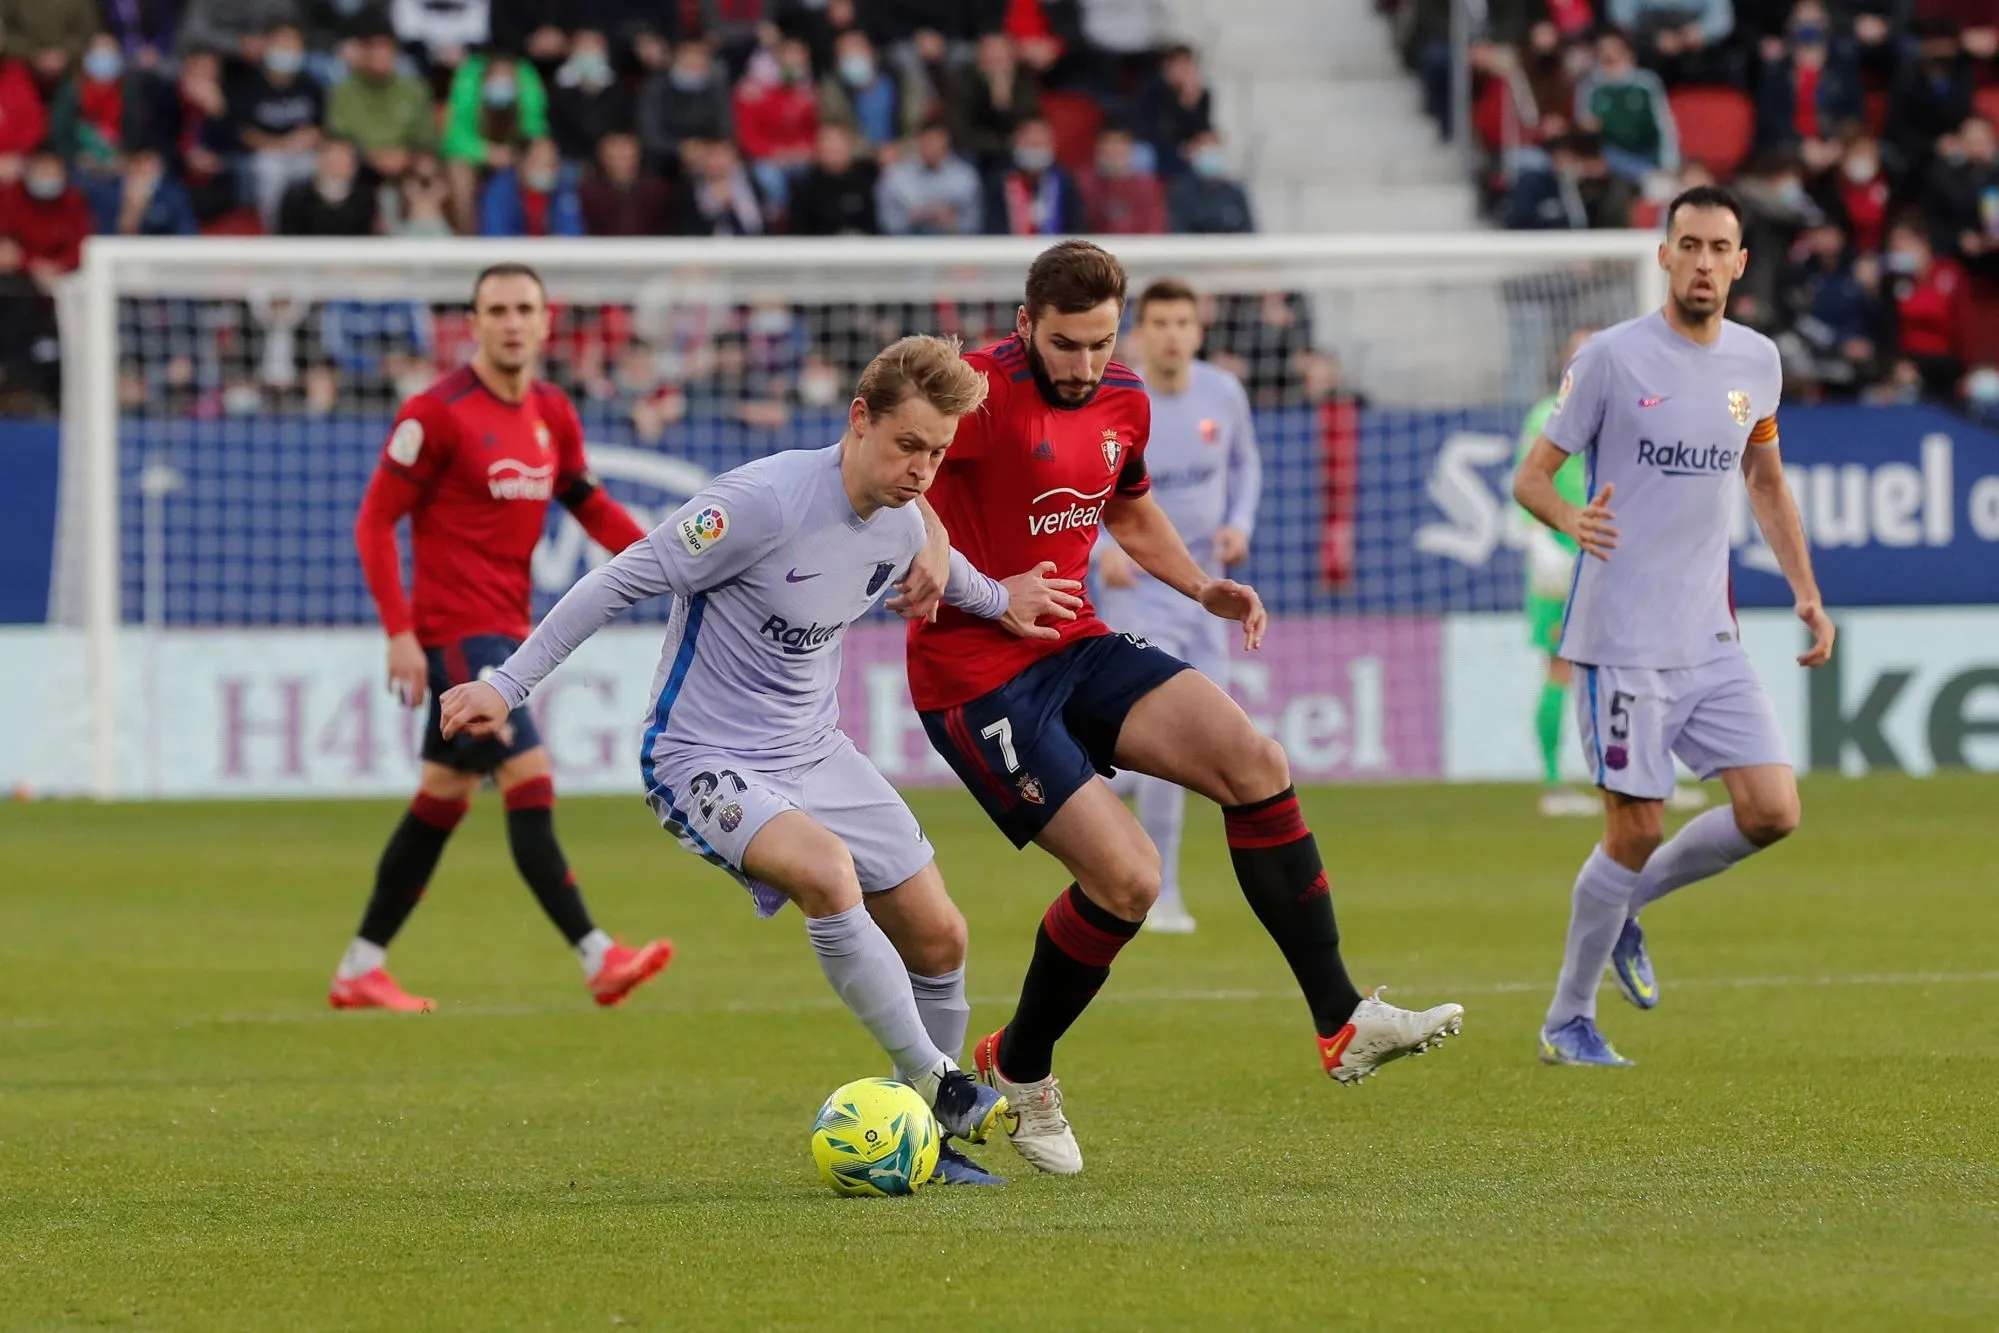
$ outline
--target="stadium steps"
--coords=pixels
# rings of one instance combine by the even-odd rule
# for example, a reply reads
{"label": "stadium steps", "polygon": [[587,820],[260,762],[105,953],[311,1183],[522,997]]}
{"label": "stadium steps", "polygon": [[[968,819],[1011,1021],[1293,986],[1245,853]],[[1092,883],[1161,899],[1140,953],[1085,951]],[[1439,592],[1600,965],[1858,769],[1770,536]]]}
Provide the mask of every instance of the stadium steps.
{"label": "stadium steps", "polygon": [[1209,0],[1167,0],[1178,30],[1199,47],[1215,101],[1215,114],[1257,211],[1259,230],[1276,233],[1407,232],[1477,227],[1476,195],[1461,161],[1422,112],[1418,85],[1399,63],[1387,21],[1374,12],[1373,0],[1229,0],[1224,14]]}

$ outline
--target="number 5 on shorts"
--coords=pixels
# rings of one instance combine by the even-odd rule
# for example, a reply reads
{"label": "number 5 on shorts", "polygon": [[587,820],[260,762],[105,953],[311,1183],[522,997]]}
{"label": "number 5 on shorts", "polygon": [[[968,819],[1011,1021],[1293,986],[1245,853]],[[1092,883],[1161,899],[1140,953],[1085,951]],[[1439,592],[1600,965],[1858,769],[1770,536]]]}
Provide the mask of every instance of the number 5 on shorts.
{"label": "number 5 on shorts", "polygon": [[1019,767],[1012,740],[1012,731],[1010,719],[1002,717],[995,722],[983,728],[980,734],[984,738],[997,740],[1008,774],[1017,773]]}

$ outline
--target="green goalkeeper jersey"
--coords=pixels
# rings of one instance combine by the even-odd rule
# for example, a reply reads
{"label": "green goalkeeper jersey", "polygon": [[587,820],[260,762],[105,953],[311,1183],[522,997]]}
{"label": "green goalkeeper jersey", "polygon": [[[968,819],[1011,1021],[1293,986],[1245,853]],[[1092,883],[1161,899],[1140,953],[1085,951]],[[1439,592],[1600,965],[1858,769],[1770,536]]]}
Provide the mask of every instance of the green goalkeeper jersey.
{"label": "green goalkeeper jersey", "polygon": [[[1554,482],[1557,492],[1562,498],[1579,507],[1588,504],[1587,479],[1584,461],[1581,455],[1572,455],[1556,472]],[[1549,395],[1531,408],[1522,425],[1517,447],[1516,464],[1525,458],[1542,434],[1559,401],[1558,395]],[[1573,539],[1551,530],[1550,535],[1570,554],[1576,554],[1579,548]],[[1521,509],[1517,512],[1524,522],[1540,527],[1538,521]]]}

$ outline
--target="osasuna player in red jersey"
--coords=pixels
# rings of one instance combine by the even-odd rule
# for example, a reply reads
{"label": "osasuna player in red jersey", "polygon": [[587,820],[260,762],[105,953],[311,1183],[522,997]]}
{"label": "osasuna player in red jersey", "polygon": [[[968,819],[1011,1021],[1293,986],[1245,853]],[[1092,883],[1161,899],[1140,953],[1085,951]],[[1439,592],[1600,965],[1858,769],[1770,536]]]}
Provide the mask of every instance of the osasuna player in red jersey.
{"label": "osasuna player in red jersey", "polygon": [[[563,390],[533,378],[532,370],[549,328],[545,293],[539,277],[525,265],[503,264],[486,269],[474,284],[472,320],[477,349],[472,361],[403,404],[360,509],[355,534],[367,582],[388,636],[388,685],[411,707],[430,699],[419,791],[386,846],[360,930],[339,963],[329,994],[333,1007],[426,1011],[434,1004],[404,992],[384,968],[386,948],[411,914],[473,792],[489,774],[502,792],[511,849],[519,871],[577,954],[597,1003],[612,1006],[670,962],[670,942],[624,947],[593,924],[553,831],[551,763],[528,710],[517,710],[500,737],[446,739],[440,731],[438,696],[503,662],[530,632],[530,564],[551,498],[562,501],[597,542],[616,553],[645,535],[628,513],[599,488],[587,467],[578,415]],[[407,514],[413,537],[414,598],[405,597],[395,531]]]}
{"label": "osasuna player in red jersey", "polygon": [[[1357,1082],[1391,1059],[1425,1050],[1459,1027],[1463,1010],[1453,1003],[1414,1013],[1360,995],[1346,973],[1324,868],[1291,784],[1286,756],[1215,683],[1140,638],[1115,633],[1087,606],[1051,640],[1013,638],[948,607],[911,627],[908,676],[928,737],[1017,847],[1033,840],[1063,863],[1075,880],[1045,912],[1013,1019],[974,1048],[979,1074],[1006,1094],[1018,1118],[1011,1137],[1028,1162],[1051,1173],[1077,1173],[1083,1162],[1051,1071],[1054,1046],[1106,981],[1115,955],[1136,933],[1160,889],[1160,858],[1133,815],[1098,776],[1124,767],[1179,783],[1222,804],[1234,869],[1250,905],[1284,954],[1305,994],[1318,1034],[1323,1068],[1339,1082]],[[1267,615],[1251,587],[1204,573],[1149,493],[1145,456],[1151,410],[1139,375],[1111,359],[1127,294],[1126,274],[1114,256],[1085,241],[1062,241],[1031,264],[1014,337],[968,357],[991,383],[985,408],[964,418],[928,496],[956,548],[984,573],[1053,563],[1055,577],[1083,580],[1100,525],[1141,568],[1218,616],[1242,622],[1246,649],[1259,646]]]}

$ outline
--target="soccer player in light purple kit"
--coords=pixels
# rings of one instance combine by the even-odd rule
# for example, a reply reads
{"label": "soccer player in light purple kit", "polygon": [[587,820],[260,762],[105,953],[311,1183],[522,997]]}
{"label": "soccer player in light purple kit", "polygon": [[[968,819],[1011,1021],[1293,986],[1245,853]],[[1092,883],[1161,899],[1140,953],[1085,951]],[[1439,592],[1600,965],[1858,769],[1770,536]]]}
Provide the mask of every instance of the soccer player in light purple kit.
{"label": "soccer player in light purple kit", "polygon": [[[1154,495],[1202,568],[1216,577],[1247,558],[1261,487],[1260,459],[1247,395],[1235,376],[1196,357],[1203,337],[1196,294],[1184,281],[1163,278],[1147,287],[1135,303],[1134,334],[1153,414],[1146,456]],[[1105,534],[1094,549],[1094,569],[1098,614],[1115,629],[1140,635],[1227,689],[1230,626],[1141,570]],[[1139,822],[1161,856],[1161,892],[1144,923],[1148,931],[1185,935],[1197,927],[1181,895],[1179,868],[1186,790],[1166,780],[1130,772],[1129,792],[1135,795]]]}
{"label": "soccer player in light purple kit", "polygon": [[[1742,650],[1729,587],[1729,490],[1740,473],[1761,530],[1792,591],[1796,614],[1813,635],[1799,665],[1817,667],[1831,658],[1835,629],[1822,604],[1796,507],[1783,479],[1776,419],[1782,379],[1779,351],[1768,338],[1724,318],[1730,287],[1745,268],[1740,206],[1726,190],[1698,186],[1671,203],[1658,261],[1670,280],[1665,308],[1604,331],[1585,342],[1565,376],[1558,406],[1516,474],[1514,497],[1537,518],[1581,547],[1558,655],[1577,667],[1579,732],[1605,807],[1604,835],[1575,881],[1564,965],[1540,1038],[1540,1058],[1551,1064],[1628,1065],[1595,1026],[1595,997],[1607,965],[1624,996],[1641,1010],[1656,1006],[1660,992],[1637,919],[1644,908],[1674,890],[1717,874],[1794,832],[1801,815],[1796,782],[1772,706]],[[1676,754],[1702,779],[1722,778],[1731,803],[1696,816],[1662,846],[1664,801],[1674,793]],[[1587,460],[1590,501],[1580,507],[1558,496],[1553,474],[1578,452]]]}
{"label": "soccer player in light purple kit", "polygon": [[[979,1143],[1006,1114],[1006,1099],[956,1068],[970,1014],[964,989],[965,923],[946,891],[923,830],[894,789],[838,728],[837,687],[844,634],[922,553],[949,560],[943,600],[1027,636],[1056,637],[1036,619],[1073,619],[1078,583],[1046,579],[1047,567],[1000,582],[985,577],[928,532],[916,499],[927,489],[963,415],[984,401],[986,380],[961,359],[956,344],[919,335],[893,344],[863,372],[842,441],[828,449],[782,452],[723,474],[647,536],[580,580],[517,651],[487,678],[450,690],[441,703],[444,733],[491,734],[581,642],[631,604],[660,594],[674,597],[640,758],[640,773],[650,805],[668,832],[742,883],[764,917],[796,902],[827,980],[955,1136]],[[961,1154],[946,1150],[937,1179],[963,1183],[998,1183]]]}

